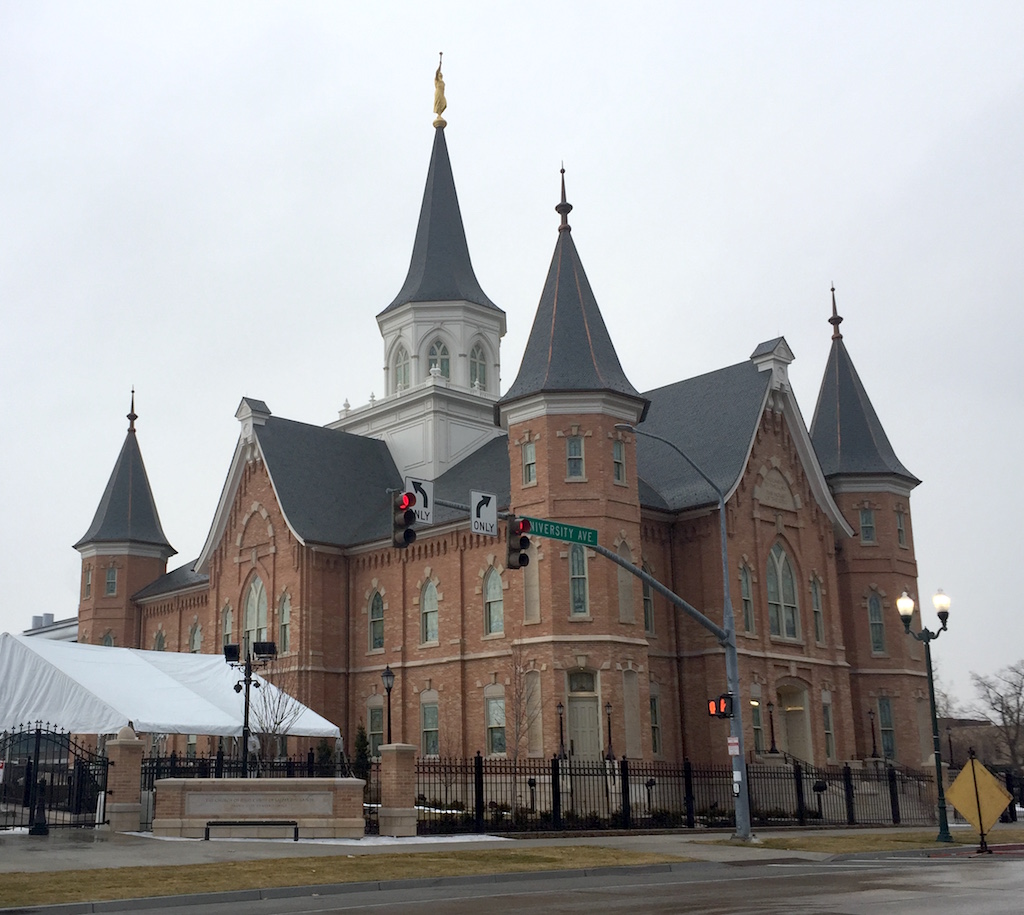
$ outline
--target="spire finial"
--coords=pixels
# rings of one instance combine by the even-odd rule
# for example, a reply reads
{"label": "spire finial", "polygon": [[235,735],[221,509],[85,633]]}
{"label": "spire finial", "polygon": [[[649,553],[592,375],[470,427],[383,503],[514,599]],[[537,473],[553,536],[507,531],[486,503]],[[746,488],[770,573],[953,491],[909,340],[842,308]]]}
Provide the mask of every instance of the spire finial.
{"label": "spire finial", "polygon": [[564,177],[565,171],[563,162],[560,170],[561,174],[561,202],[555,207],[556,211],[561,217],[561,222],[559,228],[559,232],[566,231],[572,231],[567,219],[569,213],[574,208],[566,200],[565,180]]}
{"label": "spire finial", "polygon": [[834,282],[831,288],[832,298],[832,316],[828,322],[833,325],[833,329],[832,340],[842,339],[842,334],[839,329],[839,325],[843,322],[843,318],[838,315],[835,294]]}
{"label": "spire finial", "polygon": [[445,89],[445,85],[442,74],[441,64],[443,57],[443,52],[439,52],[439,64],[435,74],[434,82],[435,84],[434,107],[433,109],[436,117],[432,125],[436,128],[444,128],[447,122],[441,117],[447,106],[446,99],[444,93]]}
{"label": "spire finial", "polygon": [[130,411],[127,417],[130,423],[128,431],[131,433],[135,433],[135,420],[138,418],[135,412],[134,403],[134,385],[131,390],[131,404]]}

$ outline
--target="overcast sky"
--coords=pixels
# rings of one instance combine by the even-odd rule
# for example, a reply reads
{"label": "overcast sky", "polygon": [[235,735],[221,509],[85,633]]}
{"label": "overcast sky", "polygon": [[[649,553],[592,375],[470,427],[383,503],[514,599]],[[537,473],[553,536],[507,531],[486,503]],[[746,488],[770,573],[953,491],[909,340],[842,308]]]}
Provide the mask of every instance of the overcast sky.
{"label": "overcast sky", "polygon": [[942,678],[962,700],[972,698],[968,672],[988,673],[1024,657],[1016,542],[1024,514],[1018,465],[1024,442],[1024,388],[1020,376],[1024,266],[1024,3],[998,3],[496,3],[56,3],[0,1],[0,561],[6,585],[0,630],[22,631],[36,614],[75,615],[81,558],[71,547],[87,530],[124,438],[131,387],[135,385],[139,439],[166,535],[179,552],[170,567],[195,559],[204,543],[239,430],[233,415],[242,395],[264,399],[275,415],[321,424],[383,392],[383,347],[374,318],[395,296],[406,275],[432,140],[433,71],[444,50],[449,148],[475,270],[485,292],[508,313],[501,389],[514,380],[556,238],[559,167],[564,159],[573,235],[629,379],[642,391],[746,359],[760,341],[784,334],[797,357],[789,373],[809,425],[831,340],[829,286],[835,283],[845,342],[901,461],[924,481],[911,500],[922,599],[941,586],[953,597],[949,633],[933,648]]}

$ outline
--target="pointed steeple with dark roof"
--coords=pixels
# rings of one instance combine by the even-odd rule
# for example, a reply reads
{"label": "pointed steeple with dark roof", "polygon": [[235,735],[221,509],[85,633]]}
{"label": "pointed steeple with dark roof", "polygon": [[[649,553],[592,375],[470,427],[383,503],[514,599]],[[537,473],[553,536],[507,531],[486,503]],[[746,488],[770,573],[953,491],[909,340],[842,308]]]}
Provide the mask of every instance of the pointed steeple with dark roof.
{"label": "pointed steeple with dark roof", "polygon": [[444,133],[445,121],[439,117],[435,124],[435,136],[408,275],[398,295],[378,317],[411,302],[464,301],[501,311],[482,290],[472,267]]}
{"label": "pointed steeple with dark roof", "polygon": [[155,547],[166,558],[176,553],[163,532],[138,443],[135,426],[134,394],[133,390],[127,435],[88,532],[73,547],[79,549],[98,543],[128,543]]}
{"label": "pointed steeple with dark roof", "polygon": [[830,480],[843,476],[885,476],[901,478],[913,487],[921,482],[897,458],[843,342],[843,336],[839,329],[842,319],[837,313],[834,287],[832,293],[832,316],[828,322],[833,325],[832,346],[811,426],[811,438],[825,477]]}
{"label": "pointed steeple with dark roof", "polygon": [[645,415],[648,403],[625,376],[572,238],[568,217],[573,206],[566,201],[563,167],[560,202],[555,208],[561,217],[555,249],[518,375],[508,391],[499,402],[499,407],[535,394],[575,392],[609,392],[633,398],[642,403]]}

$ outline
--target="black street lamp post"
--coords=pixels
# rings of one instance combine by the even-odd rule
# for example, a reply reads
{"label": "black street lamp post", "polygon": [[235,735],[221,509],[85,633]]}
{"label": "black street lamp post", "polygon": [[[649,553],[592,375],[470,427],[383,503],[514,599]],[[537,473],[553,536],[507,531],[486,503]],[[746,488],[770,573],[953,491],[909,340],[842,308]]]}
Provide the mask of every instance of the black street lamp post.
{"label": "black street lamp post", "polygon": [[778,754],[779,752],[776,743],[774,720],[774,704],[772,701],[768,701],[767,706],[769,715],[771,744],[768,752],[771,754]]}
{"label": "black street lamp post", "polygon": [[929,694],[938,803],[939,831],[936,841],[952,843],[953,839],[949,831],[943,783],[940,741],[939,737],[930,643],[947,629],[950,600],[940,589],[932,598],[941,626],[935,633],[922,626],[921,632],[912,632],[910,628],[915,606],[913,599],[905,591],[896,601],[897,609],[905,628],[906,633],[924,644]]}
{"label": "black street lamp post", "polygon": [[612,708],[610,701],[605,703],[604,709],[607,717],[608,745],[606,756],[606,761],[613,761],[615,758],[612,748],[611,718]]}
{"label": "black street lamp post", "polygon": [[387,664],[381,675],[382,680],[387,696],[387,743],[392,744],[392,724],[391,701],[391,695],[395,680],[395,674]]}
{"label": "black street lamp post", "polygon": [[951,736],[952,731],[951,726],[947,726],[946,729],[947,739],[949,754],[949,764],[951,768],[955,768],[953,753],[952,737]]}
{"label": "black street lamp post", "polygon": [[870,721],[872,742],[872,749],[871,758],[875,760],[878,756],[877,749],[875,725],[875,714],[874,710],[868,710],[868,716]]}
{"label": "black street lamp post", "polygon": [[245,658],[241,660],[241,646],[237,644],[226,644],[223,649],[225,661],[232,667],[243,671],[243,678],[234,685],[235,692],[244,692],[243,731],[242,735],[243,751],[243,765],[242,776],[249,778],[250,741],[251,737],[250,720],[251,703],[250,698],[251,687],[259,688],[260,684],[254,677],[254,671],[267,665],[278,656],[275,642],[256,641],[245,645]]}

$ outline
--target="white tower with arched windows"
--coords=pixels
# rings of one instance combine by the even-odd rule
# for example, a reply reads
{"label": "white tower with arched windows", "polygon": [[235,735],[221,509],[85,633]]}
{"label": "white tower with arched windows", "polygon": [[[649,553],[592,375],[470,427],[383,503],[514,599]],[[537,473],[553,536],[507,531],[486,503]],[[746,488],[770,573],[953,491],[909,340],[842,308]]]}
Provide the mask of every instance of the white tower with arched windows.
{"label": "white tower with arched windows", "polygon": [[444,126],[436,126],[434,144],[409,272],[398,297],[376,317],[384,343],[385,377],[382,397],[372,397],[370,404],[354,409],[346,405],[331,427],[385,440],[402,474],[434,479],[501,432],[494,424],[494,406],[500,394],[500,341],[506,330],[506,314],[486,296],[473,273],[444,137]]}

